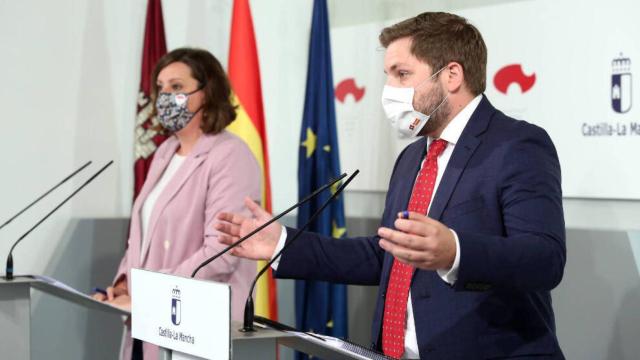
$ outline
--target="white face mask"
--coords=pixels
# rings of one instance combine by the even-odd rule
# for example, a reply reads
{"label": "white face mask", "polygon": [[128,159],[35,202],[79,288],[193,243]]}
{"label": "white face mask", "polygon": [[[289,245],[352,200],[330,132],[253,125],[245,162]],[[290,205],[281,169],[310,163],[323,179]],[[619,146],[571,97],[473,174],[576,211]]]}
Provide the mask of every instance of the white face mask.
{"label": "white face mask", "polygon": [[425,82],[431,80],[447,67],[445,66],[432,75],[432,76],[419,84],[414,88],[404,88],[385,85],[383,89],[381,101],[382,105],[387,117],[391,121],[391,125],[398,131],[401,138],[407,138],[416,137],[422,128],[424,127],[431,117],[446,100],[448,95],[441,102],[429,115],[424,114],[416,110],[413,106],[413,100],[415,93],[415,89],[419,87]]}

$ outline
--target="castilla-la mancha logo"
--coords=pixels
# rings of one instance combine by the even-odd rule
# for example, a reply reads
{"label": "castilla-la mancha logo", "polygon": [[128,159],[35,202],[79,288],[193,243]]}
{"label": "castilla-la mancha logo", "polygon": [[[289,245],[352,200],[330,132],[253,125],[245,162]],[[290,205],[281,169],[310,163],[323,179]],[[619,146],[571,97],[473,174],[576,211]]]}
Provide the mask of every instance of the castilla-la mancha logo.
{"label": "castilla-la mancha logo", "polygon": [[356,103],[360,102],[363,97],[365,93],[365,86],[359,87],[357,84],[355,78],[347,78],[339,82],[334,91],[336,99],[343,104],[345,102],[348,95],[351,95]]}
{"label": "castilla-la mancha logo", "polygon": [[614,111],[618,113],[626,113],[632,108],[632,87],[631,64],[630,58],[623,57],[622,52],[619,57],[612,60],[611,93],[611,104]]}
{"label": "castilla-la mancha logo", "polygon": [[174,325],[180,325],[181,319],[181,293],[180,289],[176,286],[172,291],[171,298],[171,320]]}

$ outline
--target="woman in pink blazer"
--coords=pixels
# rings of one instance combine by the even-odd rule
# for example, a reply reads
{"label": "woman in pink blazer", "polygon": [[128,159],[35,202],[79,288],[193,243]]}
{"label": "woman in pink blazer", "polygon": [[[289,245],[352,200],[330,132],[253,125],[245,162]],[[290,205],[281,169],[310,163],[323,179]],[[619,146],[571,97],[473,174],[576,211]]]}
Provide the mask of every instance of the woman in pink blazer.
{"label": "woman in pink blazer", "polygon": [[[224,248],[217,240],[217,232],[212,225],[218,212],[240,212],[250,215],[243,203],[245,196],[260,199],[261,174],[258,163],[242,140],[223,129],[236,118],[235,109],[230,100],[231,92],[229,82],[220,63],[208,51],[184,48],[174,50],[160,59],[154,71],[151,97],[156,105],[154,112],[163,130],[171,135],[156,151],[145,182],[133,206],[127,250],[122,260],[112,287],[107,288],[107,297],[96,293],[95,298],[130,309],[128,282],[131,268],[141,268],[184,276],[188,276],[202,262]],[[241,321],[245,300],[248,295],[250,282],[256,274],[256,263],[225,254],[201,270],[197,277],[231,284],[232,293],[232,319]],[[158,350],[154,345],[136,341],[135,347],[128,330],[121,357],[127,360],[134,358],[158,359]]]}

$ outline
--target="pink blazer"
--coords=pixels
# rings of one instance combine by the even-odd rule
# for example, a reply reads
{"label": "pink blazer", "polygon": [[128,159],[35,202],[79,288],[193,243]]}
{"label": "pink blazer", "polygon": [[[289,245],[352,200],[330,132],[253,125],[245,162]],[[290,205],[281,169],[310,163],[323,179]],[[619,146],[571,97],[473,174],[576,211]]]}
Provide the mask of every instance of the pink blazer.
{"label": "pink blazer", "polygon": [[[242,140],[225,131],[215,135],[203,135],[160,195],[152,212],[147,231],[149,237],[148,246],[142,248],[140,212],[144,202],[159,180],[179,146],[179,140],[173,135],[157,149],[145,182],[133,206],[127,250],[120,264],[114,283],[125,277],[129,280],[131,268],[141,268],[184,276],[189,276],[200,263],[225,247],[217,242],[217,232],[213,227],[217,213],[223,211],[240,213],[251,217],[242,200],[247,196],[260,200],[261,175],[259,166],[249,149]],[[232,320],[241,320],[250,284],[256,273],[256,262],[225,254],[199,271],[197,277],[230,284],[232,292]],[[157,349],[149,344],[144,344],[145,359],[157,359]],[[128,332],[122,355],[127,360],[131,358],[131,337]]]}

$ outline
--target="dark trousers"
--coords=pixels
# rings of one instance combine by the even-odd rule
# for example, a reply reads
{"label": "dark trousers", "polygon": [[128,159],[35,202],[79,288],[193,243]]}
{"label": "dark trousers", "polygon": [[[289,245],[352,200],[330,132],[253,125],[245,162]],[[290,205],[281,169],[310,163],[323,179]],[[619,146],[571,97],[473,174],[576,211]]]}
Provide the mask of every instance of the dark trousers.
{"label": "dark trousers", "polygon": [[143,343],[142,341],[137,339],[133,339],[132,360],[144,360],[143,353]]}

